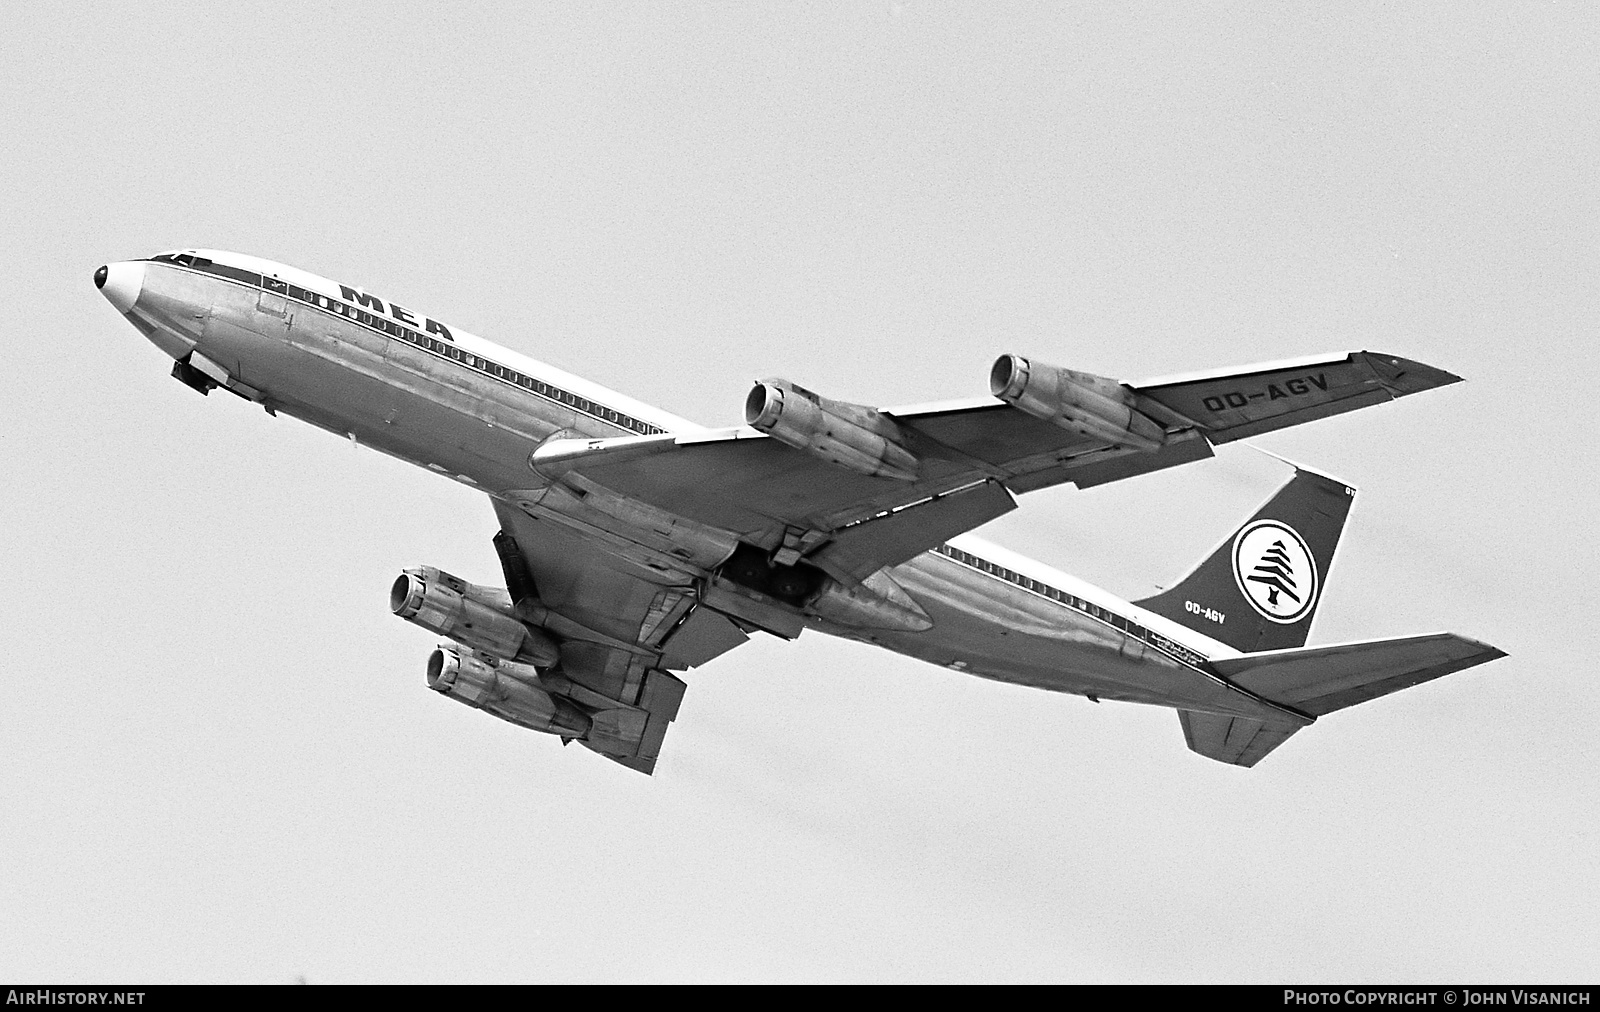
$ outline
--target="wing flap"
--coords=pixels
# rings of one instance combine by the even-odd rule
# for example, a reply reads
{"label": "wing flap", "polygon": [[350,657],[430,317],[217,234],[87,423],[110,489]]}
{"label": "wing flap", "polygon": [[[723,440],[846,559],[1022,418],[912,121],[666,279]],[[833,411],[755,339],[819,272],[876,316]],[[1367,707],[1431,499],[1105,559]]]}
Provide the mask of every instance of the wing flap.
{"label": "wing flap", "polygon": [[1099,454],[1092,459],[1082,458],[1067,461],[1047,469],[1034,472],[1010,480],[1006,483],[1014,492],[1021,493],[1062,483],[1070,482],[1083,489],[1212,457],[1213,453],[1210,443],[1198,433],[1190,432],[1178,436],[1157,450],[1149,452]]}
{"label": "wing flap", "polygon": [[986,481],[844,528],[831,542],[809,557],[812,562],[849,585],[857,584],[884,567],[898,564],[1016,508],[1015,500],[1000,482]]}
{"label": "wing flap", "polygon": [[695,608],[666,641],[662,664],[668,670],[681,670],[696,667],[746,642],[749,637],[727,618],[707,608]]}

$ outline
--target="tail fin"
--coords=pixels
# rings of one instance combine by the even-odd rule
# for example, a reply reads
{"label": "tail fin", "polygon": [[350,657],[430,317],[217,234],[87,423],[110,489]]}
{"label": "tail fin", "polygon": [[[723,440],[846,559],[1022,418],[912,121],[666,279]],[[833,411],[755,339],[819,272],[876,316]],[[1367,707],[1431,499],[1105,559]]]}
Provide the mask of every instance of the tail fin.
{"label": "tail fin", "polygon": [[1294,475],[1254,515],[1176,585],[1158,595],[1134,603],[1247,653],[1304,646],[1355,491],[1336,479],[1297,467]]}

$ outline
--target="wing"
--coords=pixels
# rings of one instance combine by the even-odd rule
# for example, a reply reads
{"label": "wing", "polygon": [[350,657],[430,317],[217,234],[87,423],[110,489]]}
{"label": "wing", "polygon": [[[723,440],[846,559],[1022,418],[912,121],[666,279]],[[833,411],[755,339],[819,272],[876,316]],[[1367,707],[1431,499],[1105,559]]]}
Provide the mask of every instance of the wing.
{"label": "wing", "polygon": [[1364,351],[1261,365],[1242,370],[1226,370],[1148,381],[1133,386],[1141,401],[1168,413],[1170,419],[1196,427],[1213,444],[1240,439],[1365,407],[1460,381],[1458,375],[1396,356]]}
{"label": "wing", "polygon": [[638,502],[705,527],[728,532],[788,563],[802,557],[852,586],[883,566],[896,564],[1015,508],[1013,494],[1068,482],[1089,487],[1209,457],[1213,445],[1347,411],[1459,380],[1451,374],[1405,359],[1365,351],[1128,385],[1134,407],[1164,427],[1165,439],[1156,450],[1139,450],[1074,432],[991,398],[887,410],[918,464],[916,481],[859,474],[743,427],[695,434],[549,442],[530,461],[539,474],[580,494]]}
{"label": "wing", "polygon": [[628,558],[628,554],[604,551],[591,534],[549,518],[537,519],[496,498],[492,502],[504,534],[496,540],[513,597],[538,601],[540,624],[563,639],[559,665],[540,674],[543,687],[572,700],[590,713],[593,723],[584,745],[628,767],[651,773],[669,723],[675,718],[686,684],[670,672],[696,667],[746,641],[747,635],[730,618],[698,605],[700,595],[693,574]]}

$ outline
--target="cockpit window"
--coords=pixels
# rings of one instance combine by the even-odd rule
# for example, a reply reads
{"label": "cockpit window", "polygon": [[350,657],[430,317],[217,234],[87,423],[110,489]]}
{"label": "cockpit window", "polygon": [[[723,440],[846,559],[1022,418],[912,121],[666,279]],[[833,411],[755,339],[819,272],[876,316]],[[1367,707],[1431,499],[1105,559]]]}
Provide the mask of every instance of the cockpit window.
{"label": "cockpit window", "polygon": [[167,262],[185,266],[203,268],[211,264],[209,259],[196,255],[194,251],[171,251],[158,254],[148,259],[154,262]]}

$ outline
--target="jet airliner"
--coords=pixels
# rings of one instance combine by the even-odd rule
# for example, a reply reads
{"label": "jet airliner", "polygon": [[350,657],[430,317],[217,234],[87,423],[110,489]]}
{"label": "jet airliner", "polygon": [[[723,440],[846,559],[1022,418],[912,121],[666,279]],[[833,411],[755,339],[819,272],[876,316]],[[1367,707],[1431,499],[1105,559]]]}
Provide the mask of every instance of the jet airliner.
{"label": "jet airliner", "polygon": [[108,264],[93,273],[99,291],[123,317],[173,360],[172,376],[202,395],[219,389],[429,469],[489,495],[505,586],[474,585],[431,565],[404,570],[389,591],[393,613],[444,638],[425,664],[429,688],[501,719],[580,744],[628,768],[651,774],[687,688],[682,675],[762,633],[793,640],[807,629],[868,643],[976,676],[1086,696],[1175,708],[1188,746],[1202,756],[1248,768],[1319,716],[1505,655],[1494,647],[1449,632],[1307,648],[1308,635],[1355,489],[1300,465],[1282,487],[1186,576],[1157,596],[1130,602],[968,533],[1014,508],[1019,494],[1069,482],[1082,489],[1204,459],[1214,446],[1457,382],[1451,373],[1395,356],[1363,350],[1131,384],[1012,354],[1000,355],[988,377],[991,396],[902,408],[877,408],[830,399],[782,378],[760,380],[747,395],[743,425],[706,428],[494,344],[385,297],[254,256],[198,248]]}

